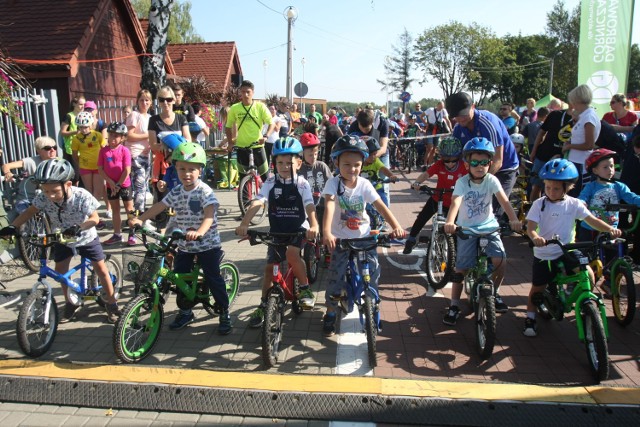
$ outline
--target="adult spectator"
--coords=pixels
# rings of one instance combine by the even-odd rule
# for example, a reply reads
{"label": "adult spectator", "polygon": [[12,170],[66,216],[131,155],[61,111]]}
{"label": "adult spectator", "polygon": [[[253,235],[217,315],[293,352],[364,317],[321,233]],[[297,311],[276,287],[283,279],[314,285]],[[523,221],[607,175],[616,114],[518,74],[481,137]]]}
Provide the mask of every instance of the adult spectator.
{"label": "adult spectator", "polygon": [[74,184],[78,182],[79,178],[78,170],[73,161],[71,146],[72,140],[77,132],[77,127],[75,120],[77,114],[83,111],[86,101],[83,96],[80,96],[72,98],[70,108],[71,109],[65,116],[61,124],[60,135],[64,142],[63,149],[63,158],[72,164],[76,173],[73,180]]}
{"label": "adult spectator", "polygon": [[[450,133],[453,127],[449,119],[448,113],[444,106],[444,101],[439,101],[436,106],[426,110],[425,117],[427,124],[427,135],[445,134]],[[424,158],[424,164],[423,169],[426,170],[426,166],[432,163],[435,155],[435,147],[437,147],[440,139],[438,136],[433,138],[428,138],[426,142],[426,148]]]}
{"label": "adult spectator", "polygon": [[415,116],[416,116],[416,122],[422,127],[426,128],[426,125],[424,117],[424,112],[420,103],[416,103],[415,105],[415,109],[411,114]]}
{"label": "adult spectator", "polygon": [[499,115],[506,128],[509,135],[514,134],[517,130],[517,120],[513,117],[512,113],[513,109],[513,104],[509,103],[503,103],[499,110]]}
{"label": "adult spectator", "polygon": [[535,108],[536,101],[533,97],[526,100],[526,109],[523,111],[518,124],[521,134],[525,135],[524,129],[527,125],[536,121],[537,117],[537,111]]}
{"label": "adult spectator", "polygon": [[[483,110],[477,110],[470,95],[464,92],[458,92],[449,96],[445,102],[449,115],[455,119],[456,123],[453,129],[453,136],[459,139],[463,145],[474,137],[483,137],[494,143],[495,153],[489,172],[497,177],[508,198],[514,186],[519,165],[519,159],[512,141],[503,122],[493,113]],[[497,219],[501,217],[502,209],[494,196],[493,203],[493,209]]]}
{"label": "adult spectator", "polygon": [[334,166],[335,167],[331,158],[331,151],[335,142],[344,135],[340,128],[337,124],[333,124],[329,121],[323,121],[325,141],[324,142],[324,156],[323,161],[333,170]]}
{"label": "adult spectator", "polygon": [[174,84],[172,87],[175,99],[173,105],[173,110],[175,113],[185,115],[187,119],[187,122],[195,122],[195,114],[193,109],[189,103],[184,100],[184,91],[182,87],[178,84]]}
{"label": "adult spectator", "polygon": [[392,118],[395,122],[401,125],[401,126],[406,125],[407,122],[406,117],[402,110],[402,107],[397,107],[395,108],[395,112]]}
{"label": "adult spectator", "polygon": [[556,98],[554,98],[548,103],[547,108],[548,108],[550,112],[555,111],[559,111],[563,109],[563,102],[560,100]]}
{"label": "adult spectator", "polygon": [[315,117],[315,123],[319,125],[322,123],[323,116],[320,112],[316,111],[316,105],[312,103],[310,107],[310,111],[307,115],[308,118]]}
{"label": "adult spectator", "polygon": [[578,180],[573,188],[568,194],[574,197],[578,196],[584,184],[589,181],[589,175],[587,175],[584,166],[585,160],[592,152],[601,130],[601,123],[594,108],[590,106],[592,99],[592,90],[585,84],[578,86],[570,91],[568,95],[568,99],[570,106],[573,110],[574,124],[572,128],[570,141],[565,142],[562,147],[562,151],[566,158],[574,163],[578,169],[579,175]]}
{"label": "adult spectator", "polygon": [[528,146],[528,152],[531,153],[536,139],[539,132],[542,124],[545,120],[549,113],[549,109],[545,107],[541,107],[540,109],[536,111],[535,120],[528,123],[522,128],[521,133],[527,138]]}
{"label": "adult spectator", "polygon": [[298,105],[294,103],[290,111],[290,114],[292,122],[292,126],[290,130],[290,134],[293,135],[295,131],[296,128],[301,124],[300,120],[301,116],[300,112],[298,110]]}
{"label": "adult spectator", "polygon": [[[279,139],[282,127],[286,125],[286,120],[278,113],[275,105],[269,105],[268,109],[272,117],[273,131],[265,141],[265,152],[268,164],[271,165],[271,155],[272,151],[275,141]],[[263,125],[263,131],[265,135],[270,125],[268,122]]]}
{"label": "adult spectator", "polygon": [[292,118],[290,112],[290,108],[286,102],[282,107],[282,109],[278,111],[277,115],[280,119],[281,123],[281,126],[278,132],[278,135],[280,138],[288,136],[293,126]]}
{"label": "adult spectator", "polygon": [[333,109],[329,109],[328,114],[329,118],[329,122],[334,125],[337,125],[338,123],[338,118],[336,110],[332,108]]}
{"label": "adult spectator", "polygon": [[602,119],[611,125],[612,125],[613,129],[620,134],[624,135],[625,140],[629,139],[633,130],[638,123],[638,116],[633,112],[627,110],[627,97],[623,94],[614,94],[610,102],[610,106],[613,111],[605,113]]}
{"label": "adult spectator", "polygon": [[[272,116],[264,103],[253,101],[254,87],[252,81],[244,80],[240,87],[241,101],[231,106],[225,127],[225,131],[228,141],[228,151],[231,152],[236,145],[240,148],[246,148],[257,142],[258,146],[253,148],[254,163],[264,182],[267,178],[268,166],[264,145],[265,140],[271,136],[275,126],[272,120]],[[244,150],[239,150],[237,156],[240,179],[245,175],[249,165],[249,153]],[[263,133],[264,124],[269,124],[267,131]]]}
{"label": "adult spectator", "polygon": [[207,140],[210,134],[210,130],[208,126],[202,117],[202,108],[200,103],[196,102],[191,105],[195,115],[195,122],[201,127],[201,132],[196,135],[196,140],[203,148],[207,148]]}

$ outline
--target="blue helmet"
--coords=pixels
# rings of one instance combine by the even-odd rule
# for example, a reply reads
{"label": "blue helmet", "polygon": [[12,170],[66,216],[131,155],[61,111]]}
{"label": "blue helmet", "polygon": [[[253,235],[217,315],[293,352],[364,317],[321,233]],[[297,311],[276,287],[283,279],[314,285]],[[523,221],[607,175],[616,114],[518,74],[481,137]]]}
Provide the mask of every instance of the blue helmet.
{"label": "blue helmet", "polygon": [[578,171],[575,165],[571,161],[564,159],[552,159],[543,165],[539,172],[539,177],[544,180],[565,181],[575,181],[578,177]]}
{"label": "blue helmet", "polygon": [[292,137],[284,137],[275,141],[272,153],[273,156],[284,155],[295,155],[299,156],[302,152],[303,148],[300,142],[296,139]]}
{"label": "blue helmet", "polygon": [[344,135],[337,140],[332,147],[331,158],[335,161],[343,152],[356,152],[361,153],[365,160],[369,155],[369,150],[366,143],[357,135]]}
{"label": "blue helmet", "polygon": [[192,134],[198,134],[202,131],[202,127],[196,122],[189,122],[188,124],[189,128],[189,132]]}
{"label": "blue helmet", "polygon": [[470,154],[475,153],[487,153],[492,160],[495,153],[495,149],[492,142],[483,137],[474,137],[466,143],[463,149],[463,154],[465,161],[468,161]]}
{"label": "blue helmet", "polygon": [[178,134],[173,133],[165,136],[161,138],[161,142],[168,148],[172,151],[174,151],[179,145],[183,143],[188,142],[182,135],[178,135]]}

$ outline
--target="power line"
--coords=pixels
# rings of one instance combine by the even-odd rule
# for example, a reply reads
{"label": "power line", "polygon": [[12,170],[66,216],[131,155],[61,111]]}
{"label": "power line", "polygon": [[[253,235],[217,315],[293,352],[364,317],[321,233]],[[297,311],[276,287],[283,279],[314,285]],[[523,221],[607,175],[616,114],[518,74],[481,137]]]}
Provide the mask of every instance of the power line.
{"label": "power line", "polygon": [[282,15],[282,13],[272,8],[261,1],[260,0],[256,0],[257,2],[258,3],[267,9],[279,15]]}

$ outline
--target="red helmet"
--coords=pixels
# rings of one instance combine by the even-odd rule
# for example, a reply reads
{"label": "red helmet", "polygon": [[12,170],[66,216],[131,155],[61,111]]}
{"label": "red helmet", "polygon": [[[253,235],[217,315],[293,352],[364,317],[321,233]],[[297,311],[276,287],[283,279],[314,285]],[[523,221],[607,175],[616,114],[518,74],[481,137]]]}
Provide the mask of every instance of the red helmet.
{"label": "red helmet", "polygon": [[301,134],[299,138],[301,144],[303,148],[312,147],[318,145],[320,145],[320,142],[318,138],[314,133],[307,132],[302,134]]}
{"label": "red helmet", "polygon": [[591,172],[592,168],[596,166],[600,161],[610,158],[617,158],[617,153],[613,151],[606,149],[602,148],[598,148],[591,153],[588,157],[585,162],[585,167],[587,171]]}

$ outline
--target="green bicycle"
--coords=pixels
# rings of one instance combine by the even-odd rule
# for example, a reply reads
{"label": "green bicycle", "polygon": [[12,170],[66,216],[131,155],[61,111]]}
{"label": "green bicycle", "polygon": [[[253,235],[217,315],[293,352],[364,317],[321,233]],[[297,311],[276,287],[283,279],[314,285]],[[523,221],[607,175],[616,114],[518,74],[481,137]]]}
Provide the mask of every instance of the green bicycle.
{"label": "green bicycle", "polygon": [[[136,231],[140,233],[146,250],[142,264],[132,261],[126,263],[127,271],[135,277],[136,295],[126,306],[114,330],[113,339],[114,350],[119,359],[126,363],[138,362],[150,354],[158,339],[161,331],[167,294],[171,291],[177,293],[177,306],[184,309],[192,308],[199,302],[210,315],[219,315],[223,309],[215,303],[202,278],[199,266],[196,262],[189,273],[175,273],[165,266],[167,254],[175,254],[178,240],[186,238],[181,230],[174,230],[171,235],[165,236],[149,229],[137,227]],[[220,272],[226,284],[226,288],[229,298],[230,307],[238,295],[239,279],[239,270],[233,262],[221,261]],[[155,239],[156,243],[147,243],[147,236]]]}

